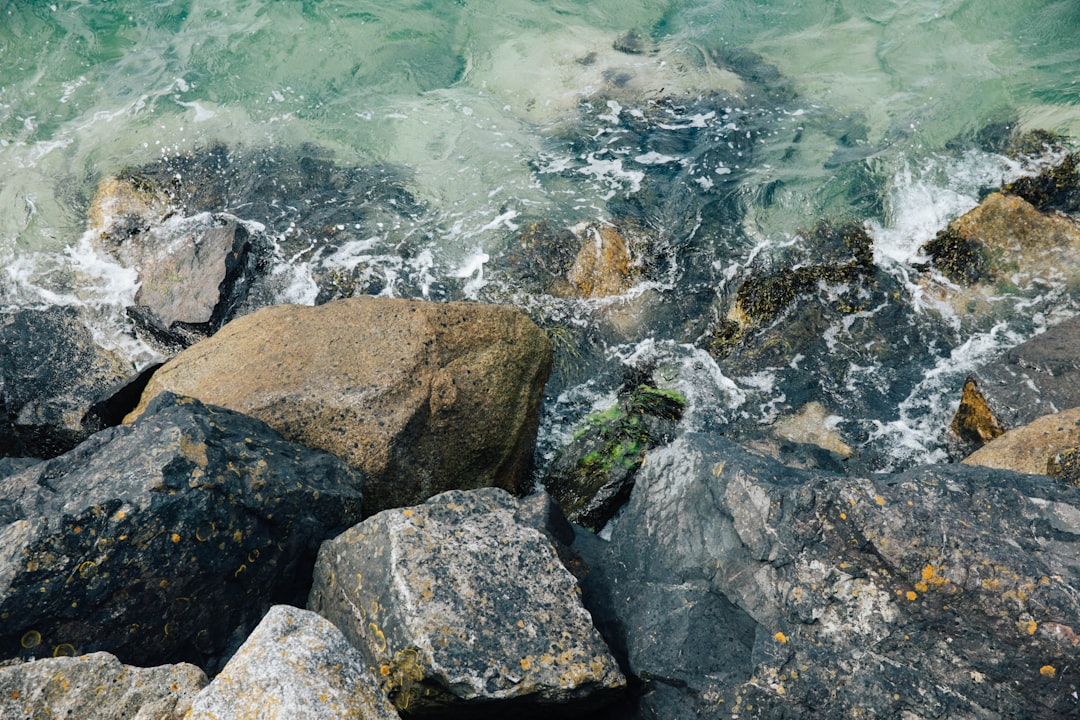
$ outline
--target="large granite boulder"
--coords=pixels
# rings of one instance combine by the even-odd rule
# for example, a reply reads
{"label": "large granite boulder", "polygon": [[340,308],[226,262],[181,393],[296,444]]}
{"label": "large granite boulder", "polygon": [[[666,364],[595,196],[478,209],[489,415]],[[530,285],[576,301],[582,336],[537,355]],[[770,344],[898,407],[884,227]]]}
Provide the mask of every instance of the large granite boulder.
{"label": "large granite boulder", "polygon": [[1055,458],[1080,445],[1080,407],[1040,417],[1026,425],[1008,431],[983,446],[962,461],[967,464],[1034,474],[1050,474]]}
{"label": "large granite boulder", "polygon": [[385,691],[397,707],[413,716],[504,717],[542,711],[564,717],[612,699],[625,686],[624,678],[580,601],[578,582],[562,564],[548,535],[534,524],[539,514],[529,503],[548,502],[543,495],[522,505],[501,489],[487,488],[471,491],[449,491],[415,507],[382,511],[322,546],[308,607],[333,621],[378,671]]}
{"label": "large granite boulder", "polygon": [[289,439],[336,454],[366,474],[365,512],[413,504],[448,489],[498,486],[516,492],[526,483],[538,424],[538,405],[551,365],[551,345],[544,333],[521,312],[505,306],[429,302],[366,297],[342,300],[315,307],[286,305],[265,308],[236,320],[165,364],[153,377],[143,394],[142,404],[167,389],[259,417]]}
{"label": "large granite boulder", "polygon": [[0,455],[18,455],[44,458],[53,457],[71,449],[98,428],[84,422],[84,416],[98,400],[129,375],[130,369],[116,356],[101,348],[94,340],[92,333],[72,308],[55,307],[44,310],[24,310],[11,314],[0,315]]}
{"label": "large granite boulder", "polygon": [[1070,318],[1006,352],[1000,359],[982,366],[968,376],[963,389],[959,407],[950,425],[947,436],[951,455],[956,459],[962,458],[1010,429],[1021,427],[1042,416],[1080,406],[1080,318]]}
{"label": "large granite boulder", "polygon": [[236,648],[273,602],[303,601],[310,585],[311,568],[320,543],[361,518],[362,476],[333,456],[287,442],[258,420],[165,393],[157,398],[137,422],[99,432],[69,453],[9,475],[0,486],[0,657],[37,657],[106,650],[128,663],[145,666],[182,661],[213,669]]}
{"label": "large granite boulder", "polygon": [[211,683],[195,698],[186,720],[220,720],[226,718],[287,718],[291,720],[340,720],[344,718],[363,720],[399,720],[397,712],[379,688],[375,669],[367,666],[361,653],[352,646],[335,626],[315,613],[285,605],[273,606],[254,631]]}
{"label": "large granite boulder", "polygon": [[593,569],[585,581],[585,600],[606,637],[643,685],[636,718],[723,717],[777,718],[844,717],[1061,718],[1076,716],[1080,649],[1080,490],[1040,477],[964,466],[926,466],[903,474],[862,479],[813,474],[784,467],[719,437],[694,433],[648,455],[632,496],[613,528],[610,545],[585,535],[575,546]]}
{"label": "large granite boulder", "polygon": [[78,718],[82,720],[182,720],[190,708],[192,701],[208,681],[203,671],[189,663],[146,668],[123,665],[113,654],[98,652],[77,657],[65,656],[37,660],[0,667],[0,716],[6,720],[33,720],[57,718]]}

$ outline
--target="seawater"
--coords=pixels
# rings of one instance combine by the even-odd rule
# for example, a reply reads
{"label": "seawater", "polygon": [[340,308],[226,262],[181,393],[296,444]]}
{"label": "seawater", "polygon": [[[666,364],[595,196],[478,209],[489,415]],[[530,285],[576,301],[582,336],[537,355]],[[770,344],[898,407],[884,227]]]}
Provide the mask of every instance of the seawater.
{"label": "seawater", "polygon": [[[852,357],[848,368],[823,393],[878,394],[889,401],[870,417],[841,416],[839,427],[879,454],[882,470],[943,458],[939,436],[968,369],[1077,311],[1077,299],[1067,287],[1041,287],[1000,298],[989,319],[964,318],[926,295],[916,279],[919,248],[950,220],[977,204],[981,191],[1032,170],[980,148],[980,133],[996,124],[1052,130],[1080,139],[1080,6],[1072,0],[818,0],[775,2],[716,0],[447,0],[368,2],[353,0],[7,1],[0,8],[0,301],[6,309],[63,304],[81,307],[102,344],[123,351],[139,366],[154,358],[128,331],[122,309],[134,297],[136,273],[97,253],[85,236],[85,210],[98,182],[112,173],[218,143],[253,151],[317,145],[342,165],[397,167],[423,211],[328,248],[281,253],[281,301],[314,302],[313,262],[349,269],[362,262],[383,272],[382,294],[424,296],[448,281],[465,297],[512,302],[567,327],[568,351],[585,369],[564,371],[546,401],[541,449],[550,454],[584,413],[611,400],[623,367],[645,363],[692,401],[687,422],[701,428],[771,420],[796,408],[782,390],[781,376],[811,363],[730,376],[667,314],[657,320],[639,306],[677,304],[683,296],[731,293],[752,266],[800,244],[799,233],[820,218],[848,218],[866,225],[875,240],[875,262],[898,279],[913,318],[942,328],[898,398],[882,387],[903,373]],[[497,263],[525,222],[540,218],[561,226],[609,220],[642,195],[650,195],[646,220],[670,247],[667,267],[617,299],[566,302],[523,291]],[[634,305],[632,329],[595,330],[612,305]],[[655,135],[634,134],[647,117],[655,124],[662,98],[678,99]],[[838,324],[826,333],[832,351],[842,356],[846,329]]]}

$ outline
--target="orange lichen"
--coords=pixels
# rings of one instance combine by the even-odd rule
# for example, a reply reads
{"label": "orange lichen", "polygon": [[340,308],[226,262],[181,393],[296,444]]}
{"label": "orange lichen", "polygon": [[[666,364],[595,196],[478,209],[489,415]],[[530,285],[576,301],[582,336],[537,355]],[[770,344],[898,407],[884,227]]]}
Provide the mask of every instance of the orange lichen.
{"label": "orange lichen", "polygon": [[787,644],[788,640],[787,636],[782,632],[779,631],[774,634],[774,639],[778,642],[782,644]]}
{"label": "orange lichen", "polygon": [[522,669],[526,671],[530,670],[532,666],[532,662],[531,657],[525,657],[520,660],[520,665]]}
{"label": "orange lichen", "polygon": [[910,601],[915,601],[918,597],[917,593],[913,591],[907,591],[906,594],[906,598]]}
{"label": "orange lichen", "polygon": [[1050,665],[1044,665],[1039,669],[1040,675],[1049,678],[1054,678],[1056,675],[1056,668]]}

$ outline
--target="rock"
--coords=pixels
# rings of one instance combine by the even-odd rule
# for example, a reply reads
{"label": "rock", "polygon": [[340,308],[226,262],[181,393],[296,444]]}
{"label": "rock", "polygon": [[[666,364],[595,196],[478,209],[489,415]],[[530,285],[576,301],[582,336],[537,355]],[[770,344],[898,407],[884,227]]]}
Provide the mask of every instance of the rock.
{"label": "rock", "polygon": [[291,440],[332,452],[366,473],[365,513],[416,503],[445,490],[493,485],[516,491],[524,487],[535,441],[540,393],[551,366],[551,345],[544,333],[519,311],[508,307],[462,303],[438,303],[367,297],[343,300],[316,307],[273,306],[238,319],[167,363],[154,375],[143,394],[143,404],[165,389],[256,416]]}
{"label": "rock", "polygon": [[1041,416],[1080,406],[1080,324],[1080,318],[1070,318],[1006,352],[1000,360],[981,367],[969,376],[964,386],[959,408],[950,425],[948,435],[950,454],[957,459],[964,457],[1007,430],[1026,425]]}
{"label": "rock", "polygon": [[642,685],[636,717],[722,717],[789,718],[834,717],[1076,717],[1079,680],[1073,671],[1080,654],[1080,491],[1045,478],[957,465],[925,466],[903,474],[850,478],[795,471],[748,452],[720,436],[691,433],[648,455],[630,500],[612,529],[610,546],[585,536],[575,546],[592,570],[584,580],[585,600],[603,633]]}
{"label": "rock", "polygon": [[963,460],[965,464],[1036,474],[1048,474],[1048,467],[1055,457],[1080,444],[1080,407],[1041,417],[1026,425],[1008,431],[989,442]]}
{"label": "rock", "polygon": [[333,456],[286,442],[259,420],[166,393],[158,397],[137,422],[99,432],[70,452],[7,477],[0,487],[0,657],[36,657],[107,650],[127,663],[148,666],[185,660],[212,669],[237,647],[274,601],[303,601],[309,589],[311,568],[320,542],[360,519],[362,476]]}
{"label": "rock", "polygon": [[618,295],[628,290],[642,274],[644,259],[651,241],[645,233],[633,223],[623,222],[619,226],[591,224],[574,230],[581,245],[573,263],[566,276],[573,287],[575,295],[587,298],[596,298]]}
{"label": "rock", "polygon": [[773,433],[776,437],[793,442],[814,445],[822,449],[846,458],[851,456],[853,451],[836,429],[836,425],[841,418],[830,414],[820,403],[813,401],[804,405],[797,413],[779,418],[774,424]]}
{"label": "rock", "polygon": [[1060,452],[1048,459],[1046,473],[1055,479],[1075,487],[1080,487],[1080,444]]}
{"label": "rock", "polygon": [[359,651],[352,647],[335,626],[315,613],[284,605],[273,606],[220,674],[195,698],[186,720],[218,720],[222,718],[247,718],[278,717],[293,720],[339,720],[343,718],[370,720],[397,720],[398,714],[379,688],[376,669],[368,667]]}
{"label": "rock", "polygon": [[194,697],[208,682],[202,670],[190,664],[182,664],[145,668],[122,665],[115,656],[103,651],[77,657],[55,657],[0,667],[0,716],[7,720],[35,720],[49,718],[75,717],[81,720],[180,720],[185,717]]}
{"label": "rock", "polygon": [[[1056,214],[1045,214],[1019,196],[992,192],[975,208],[954,221],[923,248],[933,262],[949,279],[959,283],[989,282],[1022,287],[1060,273],[1075,277],[1077,260],[1080,256],[1080,226],[1068,217]],[[961,294],[965,305],[974,298]]]}
{"label": "rock", "polygon": [[634,477],[648,451],[667,442],[674,436],[686,402],[685,398],[677,392],[659,389],[643,383],[626,388],[615,405],[607,410],[587,417],[570,444],[562,450],[549,470],[544,484],[568,519],[595,532],[599,532],[628,499],[634,483]]}
{"label": "rock", "polygon": [[382,511],[322,546],[308,607],[333,621],[381,674],[382,686],[397,707],[415,717],[451,712],[468,717],[504,717],[543,710],[561,716],[591,710],[623,689],[624,679],[580,601],[578,583],[561,563],[548,537],[521,517],[519,503],[498,488],[449,492],[416,507]]}
{"label": "rock", "polygon": [[173,200],[164,188],[151,180],[136,174],[131,174],[126,177],[108,177],[100,182],[88,212],[89,229],[100,242],[117,246],[130,236],[143,232],[159,224],[176,211]]}
{"label": "rock", "polygon": [[54,307],[44,310],[25,310],[0,316],[0,455],[18,455],[44,458],[53,457],[71,449],[97,429],[84,424],[84,415],[99,398],[128,376],[130,369],[116,356],[97,345],[91,332],[72,308]]}

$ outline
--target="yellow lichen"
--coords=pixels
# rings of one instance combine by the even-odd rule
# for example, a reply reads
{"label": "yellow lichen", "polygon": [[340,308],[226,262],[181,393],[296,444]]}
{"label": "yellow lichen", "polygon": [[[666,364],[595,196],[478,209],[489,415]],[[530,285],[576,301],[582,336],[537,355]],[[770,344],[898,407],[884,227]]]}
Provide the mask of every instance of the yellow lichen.
{"label": "yellow lichen", "polygon": [[787,636],[781,631],[777,631],[774,635],[774,639],[778,642],[782,644],[787,644],[788,640]]}
{"label": "yellow lichen", "polygon": [[916,600],[918,596],[916,592],[912,591],[907,591],[906,596],[909,601],[914,601]]}
{"label": "yellow lichen", "polygon": [[1056,668],[1050,665],[1044,665],[1039,669],[1040,675],[1049,678],[1054,678],[1056,675]]}
{"label": "yellow lichen", "polygon": [[521,658],[520,663],[522,670],[529,671],[532,667],[532,660],[531,656]]}

